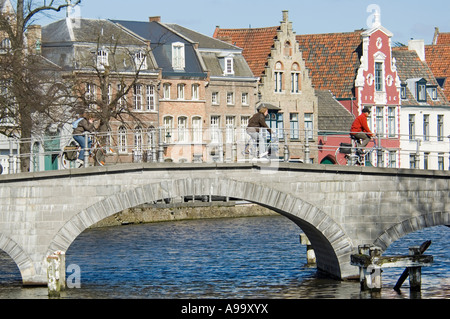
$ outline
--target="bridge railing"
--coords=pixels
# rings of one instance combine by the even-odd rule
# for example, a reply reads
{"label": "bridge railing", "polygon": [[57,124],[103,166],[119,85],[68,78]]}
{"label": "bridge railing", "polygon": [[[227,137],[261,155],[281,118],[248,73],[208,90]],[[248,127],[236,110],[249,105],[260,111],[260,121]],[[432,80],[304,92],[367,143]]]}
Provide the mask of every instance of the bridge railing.
{"label": "bridge railing", "polygon": [[[208,162],[243,162],[254,160],[244,153],[245,146],[249,141],[250,137],[244,128],[228,127],[213,127],[198,129],[170,128],[164,127],[141,130],[118,130],[118,132],[98,135],[119,153],[119,163],[142,162],[163,162],[167,161],[199,163]],[[450,163],[450,136],[420,136],[398,135],[392,136],[377,134],[376,140],[379,147],[376,157],[370,159],[374,166],[404,168],[426,168],[448,170]],[[307,130],[276,129],[274,136],[270,142],[271,162],[289,162],[318,163],[328,158],[332,164],[336,163],[336,152],[342,142],[351,143],[348,132],[332,132],[322,131],[318,133]],[[72,134],[68,133],[29,139],[0,139],[0,162],[4,174],[20,173],[20,161],[30,161],[30,171],[61,170],[60,158],[61,150],[73,139]],[[369,144],[366,149],[372,148],[374,144]],[[29,149],[29,152],[20,152],[24,149]]]}

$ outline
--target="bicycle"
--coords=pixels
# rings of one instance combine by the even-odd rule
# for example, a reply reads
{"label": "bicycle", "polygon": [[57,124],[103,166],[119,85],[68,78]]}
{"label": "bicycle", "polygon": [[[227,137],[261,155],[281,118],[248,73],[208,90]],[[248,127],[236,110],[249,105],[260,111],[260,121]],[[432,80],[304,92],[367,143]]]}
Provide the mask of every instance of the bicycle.
{"label": "bicycle", "polygon": [[266,152],[259,154],[258,144],[256,140],[251,136],[244,148],[243,155],[251,157],[255,159],[262,159],[262,158],[266,159],[275,158],[278,152],[278,139],[274,133],[268,136],[270,137],[266,139],[265,144],[266,148]]}
{"label": "bicycle", "polygon": [[[351,166],[355,165],[360,166],[372,166],[370,159],[371,159],[371,154],[376,151],[380,150],[377,144],[375,139],[373,139],[374,145],[372,148],[366,150],[357,147],[358,142],[359,141],[352,136],[351,139],[352,143],[341,143],[339,147],[336,150],[335,157],[337,164],[342,165],[347,165]],[[344,156],[339,156],[339,154],[344,154]]]}
{"label": "bicycle", "polygon": [[[92,135],[92,146],[88,149],[89,153],[89,157],[85,156],[85,160],[90,160],[88,159],[93,157],[94,166],[104,166],[108,164],[117,164],[119,157],[118,152],[111,147],[106,145],[102,146],[98,138]],[[78,161],[80,153],[85,151],[75,140],[71,139],[71,140],[64,148],[59,154],[61,165],[64,169],[75,168],[79,168],[84,166],[84,162]]]}

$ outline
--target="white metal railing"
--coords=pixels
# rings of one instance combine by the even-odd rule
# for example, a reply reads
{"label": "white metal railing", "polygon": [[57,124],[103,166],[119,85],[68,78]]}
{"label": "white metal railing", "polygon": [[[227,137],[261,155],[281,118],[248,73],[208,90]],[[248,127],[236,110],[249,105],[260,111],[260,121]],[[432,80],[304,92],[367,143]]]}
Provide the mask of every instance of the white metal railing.
{"label": "white metal railing", "polygon": [[[146,131],[137,131],[129,130],[121,135],[115,134],[109,134],[105,137],[109,144],[118,152],[121,163],[138,162],[151,162],[155,163],[167,161],[196,163],[207,162],[239,162],[250,160],[242,153],[250,137],[243,128],[232,128],[180,129],[161,127]],[[450,160],[450,136],[446,136],[443,140],[435,136],[428,136],[426,141],[420,135],[411,140],[407,134],[390,137],[378,135],[377,140],[384,159],[373,159],[375,164],[382,163],[384,167],[389,166],[400,168],[424,168],[428,162],[429,169],[449,170]],[[0,163],[3,169],[3,174],[20,173],[20,162],[24,160],[30,160],[30,171],[41,171],[61,168],[58,156],[72,138],[70,134],[46,138],[20,139],[10,139],[0,145]],[[304,138],[312,133],[299,130],[295,132],[295,138],[291,138],[291,130],[277,130],[276,135],[280,137],[276,143],[277,154],[273,155],[272,160],[285,161],[298,161],[308,163],[310,158],[314,158],[316,164],[318,158],[334,154],[339,146],[339,141],[350,141],[349,132],[323,132],[317,133],[310,138]],[[29,143],[30,152],[26,154],[20,152],[22,144]],[[391,155],[395,154],[394,160],[388,160]]]}

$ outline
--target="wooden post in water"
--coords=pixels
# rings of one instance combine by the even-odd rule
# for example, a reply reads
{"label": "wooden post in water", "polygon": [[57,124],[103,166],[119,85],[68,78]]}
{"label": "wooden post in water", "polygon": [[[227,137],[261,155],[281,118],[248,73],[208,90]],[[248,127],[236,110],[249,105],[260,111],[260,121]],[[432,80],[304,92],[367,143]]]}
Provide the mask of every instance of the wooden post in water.
{"label": "wooden post in water", "polygon": [[315,265],[316,263],[316,258],[314,250],[307,236],[303,233],[301,234],[300,235],[300,243],[304,245],[306,245],[307,251],[307,264],[310,265]]}
{"label": "wooden post in water", "polygon": [[[410,273],[410,269],[415,268],[417,267],[407,267],[402,274],[394,287],[395,291],[399,292],[402,285]],[[429,240],[422,243],[417,252],[412,246],[410,249],[410,255],[422,255],[428,248],[431,244],[431,240]],[[413,291],[415,290],[413,289],[417,289],[415,282],[417,282],[417,278],[413,279],[414,284],[412,286],[411,281],[411,277],[410,279],[410,290]],[[419,272],[420,272],[419,276],[421,276],[421,269],[419,266]],[[419,292],[421,289],[419,285],[419,287]],[[421,283],[421,278],[419,280]],[[417,270],[414,271],[417,273]],[[417,276],[417,274],[414,275]]]}
{"label": "wooden post in water", "polygon": [[54,252],[54,254],[47,256],[47,261],[48,265],[47,269],[48,285],[48,297],[60,297],[60,292],[65,289],[65,253],[61,251]]}
{"label": "wooden post in water", "polygon": [[[421,268],[420,266],[418,267],[408,267],[409,272],[410,284],[410,291],[421,291]],[[421,255],[420,251],[420,247],[416,246],[417,247],[410,247],[409,249],[410,255],[414,256]]]}

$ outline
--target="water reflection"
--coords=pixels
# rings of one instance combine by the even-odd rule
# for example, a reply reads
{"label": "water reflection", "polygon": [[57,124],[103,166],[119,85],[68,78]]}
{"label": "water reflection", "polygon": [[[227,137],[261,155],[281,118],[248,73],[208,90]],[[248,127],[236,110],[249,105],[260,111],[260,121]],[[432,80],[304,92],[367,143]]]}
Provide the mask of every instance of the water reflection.
{"label": "water reflection", "polygon": [[[81,268],[81,289],[67,289],[61,298],[216,298],[331,299],[369,299],[376,298],[399,299],[417,297],[410,295],[407,280],[400,295],[392,290],[403,269],[388,269],[383,272],[383,288],[381,294],[361,293],[358,281],[337,281],[321,277],[315,269],[306,265],[306,247],[299,244],[299,228],[282,216],[272,217],[202,220],[136,225],[88,230],[81,234],[68,250],[66,256],[66,265],[75,264]],[[447,227],[435,227],[411,235],[393,244],[386,254],[407,254],[409,246],[418,245],[429,238],[433,242],[427,253],[434,255],[435,264],[422,272],[423,288],[418,298],[450,298],[450,284],[447,273],[450,268],[449,248],[450,234]],[[20,285],[20,276],[17,268],[8,256],[0,254],[0,298],[47,298],[47,288],[24,289]]]}

